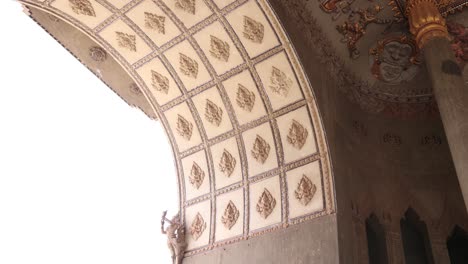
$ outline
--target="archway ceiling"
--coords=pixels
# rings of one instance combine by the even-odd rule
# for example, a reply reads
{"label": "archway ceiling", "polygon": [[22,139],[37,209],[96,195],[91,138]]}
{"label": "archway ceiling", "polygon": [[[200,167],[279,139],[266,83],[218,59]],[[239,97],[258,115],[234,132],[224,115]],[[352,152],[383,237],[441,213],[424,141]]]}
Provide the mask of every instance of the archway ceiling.
{"label": "archway ceiling", "polygon": [[[333,185],[326,142],[314,95],[290,42],[266,0],[23,0],[23,4],[29,6],[33,17],[44,11],[66,21],[92,38],[116,60],[139,87],[166,130],[173,149],[178,173],[181,216],[185,223],[187,232],[188,254],[192,254],[282,228],[334,212]],[[160,174],[162,185],[167,180]]]}

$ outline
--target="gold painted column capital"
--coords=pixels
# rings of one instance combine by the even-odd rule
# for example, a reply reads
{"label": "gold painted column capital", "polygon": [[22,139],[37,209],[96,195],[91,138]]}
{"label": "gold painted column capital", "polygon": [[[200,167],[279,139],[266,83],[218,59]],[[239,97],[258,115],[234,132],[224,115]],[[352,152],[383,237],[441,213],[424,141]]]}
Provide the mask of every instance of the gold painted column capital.
{"label": "gold painted column capital", "polygon": [[419,48],[421,49],[426,45],[427,41],[437,37],[441,37],[448,38],[448,32],[445,19],[442,16],[437,6],[437,2],[434,0],[408,0],[406,8],[406,14],[408,18],[409,23],[410,31],[413,35]]}

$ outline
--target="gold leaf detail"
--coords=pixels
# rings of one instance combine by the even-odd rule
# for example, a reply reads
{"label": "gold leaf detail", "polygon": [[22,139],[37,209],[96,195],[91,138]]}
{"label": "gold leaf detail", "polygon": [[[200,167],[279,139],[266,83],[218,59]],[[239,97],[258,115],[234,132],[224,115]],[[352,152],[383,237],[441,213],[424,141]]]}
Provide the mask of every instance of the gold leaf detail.
{"label": "gold leaf detail", "polygon": [[79,15],[81,14],[84,15],[96,17],[96,15],[93,7],[90,1],[88,0],[69,0],[69,4],[73,12]]}
{"label": "gold leaf detail", "polygon": [[267,159],[268,159],[270,150],[270,146],[261,136],[257,135],[254,143],[253,148],[251,151],[251,153],[255,160],[257,160],[259,163],[264,164]]}
{"label": "gold leaf detail", "polygon": [[169,86],[169,79],[155,71],[151,70],[152,78],[152,87],[156,90],[165,94],[168,94]]}
{"label": "gold leaf detail", "polygon": [[257,212],[265,219],[272,213],[276,205],[276,201],[275,199],[268,190],[268,189],[265,188],[257,203],[256,208]]}
{"label": "gold leaf detail", "polygon": [[117,40],[119,46],[123,48],[126,48],[131,51],[135,52],[137,51],[136,46],[136,36],[134,35],[128,34],[121,32],[116,32]]}
{"label": "gold leaf detail", "polygon": [[179,115],[178,114],[177,127],[176,129],[179,135],[187,140],[190,140],[192,135],[193,128],[193,124],[186,120],[183,116]]}
{"label": "gold leaf detail", "polygon": [[306,128],[301,124],[297,121],[293,119],[291,127],[290,126],[289,132],[287,138],[288,143],[289,143],[296,148],[300,150],[304,145],[306,141],[308,136],[308,132]]}
{"label": "gold leaf detail", "polygon": [[145,17],[145,27],[156,31],[157,32],[161,34],[165,34],[165,17],[163,16],[158,16],[158,15],[147,12],[144,13]]}
{"label": "gold leaf detail", "polygon": [[207,121],[216,126],[219,127],[222,121],[223,110],[211,101],[208,99],[206,100],[205,113],[205,117]]}
{"label": "gold leaf detail", "polygon": [[191,172],[189,178],[189,180],[193,187],[194,187],[197,189],[201,188],[200,187],[203,183],[205,177],[205,173],[204,172],[199,165],[195,162],[194,161],[191,170]]}
{"label": "gold leaf detail", "polygon": [[236,101],[239,107],[243,109],[248,112],[251,112],[254,106],[255,102],[255,94],[247,89],[247,88],[240,84],[238,84],[237,96]]}
{"label": "gold leaf detail", "polygon": [[234,170],[236,165],[236,161],[234,157],[225,149],[224,149],[219,165],[219,167],[220,171],[224,173],[227,177],[230,177],[232,174]]}
{"label": "gold leaf detail", "polygon": [[179,53],[179,56],[180,70],[183,74],[192,78],[196,79],[198,74],[198,63],[194,60],[187,56],[181,53]]}
{"label": "gold leaf detail", "polygon": [[220,60],[227,62],[229,58],[230,54],[230,47],[228,43],[214,36],[210,35],[211,39],[210,50],[210,54],[214,57]]}
{"label": "gold leaf detail", "polygon": [[195,14],[196,10],[196,5],[195,0],[176,0],[175,7],[184,11],[191,14]]}
{"label": "gold leaf detail", "polygon": [[315,194],[317,189],[315,184],[305,175],[304,174],[302,178],[300,181],[296,190],[295,191],[295,198],[299,200],[299,202],[305,206],[307,206],[312,199]]}
{"label": "gold leaf detail", "polygon": [[277,68],[273,66],[271,75],[270,79],[271,83],[270,87],[273,91],[274,92],[286,98],[289,92],[289,91],[293,84],[293,81],[283,72]]}
{"label": "gold leaf detail", "polygon": [[230,200],[224,212],[224,214],[221,219],[221,221],[225,227],[229,230],[235,225],[239,217],[239,211],[236,207],[234,203],[231,201]]}
{"label": "gold leaf detail", "polygon": [[197,213],[197,214],[191,225],[190,232],[194,240],[198,240],[201,236],[205,230],[207,225],[200,213]]}
{"label": "gold leaf detail", "polygon": [[264,36],[264,28],[263,24],[252,19],[250,17],[244,16],[244,28],[243,35],[245,38],[250,40],[255,43],[262,43]]}

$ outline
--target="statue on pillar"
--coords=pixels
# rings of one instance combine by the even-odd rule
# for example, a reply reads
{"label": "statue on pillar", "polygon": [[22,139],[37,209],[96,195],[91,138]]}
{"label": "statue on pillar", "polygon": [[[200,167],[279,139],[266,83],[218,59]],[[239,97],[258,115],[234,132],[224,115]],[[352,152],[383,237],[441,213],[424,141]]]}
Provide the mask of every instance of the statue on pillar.
{"label": "statue on pillar", "polygon": [[[185,239],[185,229],[180,220],[179,212],[170,221],[166,216],[168,211],[164,211],[161,220],[161,233],[167,235],[167,240],[168,246],[171,252],[173,264],[181,264],[184,254],[187,245]],[[170,225],[165,229],[164,227],[166,222]]]}

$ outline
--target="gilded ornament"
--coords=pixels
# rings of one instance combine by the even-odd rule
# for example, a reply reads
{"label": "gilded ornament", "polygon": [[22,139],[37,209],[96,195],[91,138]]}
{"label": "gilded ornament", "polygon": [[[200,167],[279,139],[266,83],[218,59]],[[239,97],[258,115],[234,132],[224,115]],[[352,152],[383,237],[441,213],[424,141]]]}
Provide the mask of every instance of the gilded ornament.
{"label": "gilded ornament", "polygon": [[307,206],[315,195],[317,188],[315,184],[305,175],[303,175],[303,176],[299,183],[297,188],[294,193],[295,197],[302,205]]}
{"label": "gilded ornament", "polygon": [[255,43],[261,44],[263,40],[264,36],[264,28],[263,24],[247,16],[244,16],[244,28],[243,35],[245,38],[250,40]]}
{"label": "gilded ornament", "polygon": [[210,53],[213,57],[222,61],[226,62],[229,60],[230,52],[230,47],[228,43],[214,36],[210,35],[211,40],[210,45]]}
{"label": "gilded ornament", "polygon": [[78,15],[82,14],[83,15],[96,17],[95,11],[90,1],[88,0],[69,0],[69,4],[73,12],[77,14]]}
{"label": "gilded ornament", "polygon": [[94,46],[89,49],[89,55],[91,58],[92,59],[97,62],[102,62],[106,60],[107,58],[107,53],[103,48],[98,46]]}
{"label": "gilded ornament", "polygon": [[306,141],[308,136],[308,132],[306,128],[300,123],[297,121],[293,119],[292,122],[290,129],[289,127],[289,132],[287,136],[287,142],[293,146],[294,147],[300,150],[304,145]]}
{"label": "gilded ornament", "polygon": [[195,14],[196,10],[196,0],[175,0],[175,7],[184,11],[191,14]]}
{"label": "gilded ornament", "polygon": [[219,127],[222,121],[223,110],[211,101],[208,98],[206,101],[205,112],[205,116],[206,120],[217,127]]}
{"label": "gilded ornament", "polygon": [[197,214],[191,225],[190,232],[194,240],[198,240],[201,236],[205,230],[207,225],[200,213],[197,213]]}
{"label": "gilded ornament", "polygon": [[342,14],[346,14],[350,12],[351,10],[351,4],[355,1],[353,0],[325,0],[320,4],[320,8],[327,13],[331,14],[333,20],[337,20]]}
{"label": "gilded ornament", "polygon": [[169,79],[155,71],[151,70],[152,80],[152,87],[157,91],[161,92],[165,94],[168,94],[169,86]]}
{"label": "gilded ornament", "polygon": [[129,34],[121,32],[115,32],[118,45],[123,48],[125,48],[131,51],[135,52],[137,51],[136,46],[136,36],[134,35]]}
{"label": "gilded ornament", "polygon": [[230,200],[227,206],[221,219],[221,221],[225,227],[226,228],[229,230],[235,225],[238,219],[240,214],[238,209],[236,208],[235,204],[231,201]]}
{"label": "gilded ornament", "polygon": [[191,123],[182,116],[180,115],[178,115],[177,126],[176,130],[180,136],[184,138],[189,141],[191,138],[193,130],[193,124]]}
{"label": "gilded ornament", "polygon": [[190,174],[189,179],[190,182],[194,188],[199,189],[200,187],[203,183],[205,177],[205,173],[204,172],[199,165],[195,162],[193,162],[193,163]]}
{"label": "gilded ornament", "polygon": [[144,13],[145,17],[145,27],[149,29],[155,30],[157,32],[161,34],[165,34],[165,17],[163,16],[159,16],[155,14],[147,12]]}
{"label": "gilded ornament", "polygon": [[270,150],[270,146],[261,136],[257,135],[254,143],[253,148],[251,151],[251,153],[255,160],[257,160],[259,163],[264,164],[267,159],[268,159]]}
{"label": "gilded ornament", "polygon": [[241,84],[238,84],[238,88],[237,93],[236,102],[238,106],[248,112],[251,112],[254,106],[255,102],[255,94],[251,91],[250,91],[245,87]]}
{"label": "gilded ornament", "polygon": [[265,219],[269,218],[268,217],[273,211],[276,205],[276,201],[275,199],[268,190],[268,189],[265,188],[256,205],[256,211]]}
{"label": "gilded ornament", "polygon": [[198,74],[198,63],[194,60],[184,54],[180,53],[179,54],[179,62],[180,66],[179,68],[182,73],[187,76],[192,78],[196,79]]}
{"label": "gilded ornament", "polygon": [[226,175],[228,177],[230,177],[232,174],[234,170],[236,165],[236,161],[234,157],[225,149],[224,150],[219,163],[219,167],[220,171]]}
{"label": "gilded ornament", "polygon": [[284,97],[287,97],[290,90],[293,84],[293,81],[283,72],[277,68],[273,66],[270,78],[271,85],[269,86],[272,90],[274,92]]}

